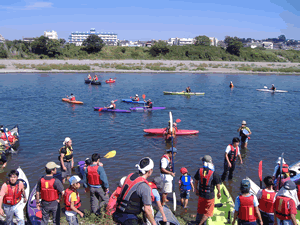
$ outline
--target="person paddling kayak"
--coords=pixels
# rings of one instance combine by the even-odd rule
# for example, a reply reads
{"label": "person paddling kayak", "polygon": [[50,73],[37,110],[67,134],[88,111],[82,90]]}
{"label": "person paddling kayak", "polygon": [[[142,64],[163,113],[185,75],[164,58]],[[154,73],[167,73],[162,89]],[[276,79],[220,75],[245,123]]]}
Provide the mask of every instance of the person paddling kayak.
{"label": "person paddling kayak", "polygon": [[90,74],[88,74],[87,78],[88,80],[92,80],[92,78]]}
{"label": "person paddling kayak", "polygon": [[132,97],[132,101],[139,101],[139,98],[137,93],[133,99]]}
{"label": "person paddling kayak", "polygon": [[167,141],[172,139],[170,138],[175,138],[176,135],[176,128],[174,126],[174,123],[173,126],[174,129],[171,131],[170,127],[171,129],[170,120],[167,128],[164,129],[166,130],[165,133],[165,138]]}
{"label": "person paddling kayak", "polygon": [[229,87],[232,88],[234,87],[233,82],[231,80],[230,83]]}
{"label": "person paddling kayak", "polygon": [[96,74],[93,79],[93,81],[98,81],[98,78]]}
{"label": "person paddling kayak", "polygon": [[275,91],[276,90],[276,86],[275,88],[274,84],[271,85],[273,86],[269,89]]}
{"label": "person paddling kayak", "polygon": [[191,89],[189,85],[186,89],[186,93],[190,93],[191,91]]}
{"label": "person paddling kayak", "polygon": [[111,104],[109,107],[103,107],[109,109],[114,109],[112,110],[116,109],[116,105],[114,101],[112,99]]}
{"label": "person paddling kayak", "polygon": [[74,95],[73,94],[72,92],[70,96],[67,96],[67,98],[71,101],[76,101],[76,99]]}
{"label": "person paddling kayak", "polygon": [[151,99],[148,99],[145,107],[149,108],[153,108],[153,102],[152,104]]}

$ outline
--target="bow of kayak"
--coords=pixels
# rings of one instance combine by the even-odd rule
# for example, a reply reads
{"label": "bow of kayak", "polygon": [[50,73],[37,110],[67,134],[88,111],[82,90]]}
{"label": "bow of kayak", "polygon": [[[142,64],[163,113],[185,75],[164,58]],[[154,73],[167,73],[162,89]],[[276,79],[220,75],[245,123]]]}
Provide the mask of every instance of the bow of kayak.
{"label": "bow of kayak", "polygon": [[109,81],[111,80],[109,80],[104,81],[107,83],[115,83],[117,81],[113,80]]}
{"label": "bow of kayak", "polygon": [[66,98],[62,98],[62,101],[74,104],[83,104],[83,102],[79,101],[71,101],[70,99]]}
{"label": "bow of kayak", "polygon": [[[146,133],[159,135],[163,135],[165,132],[165,128],[157,128],[153,129],[144,129],[145,134]],[[180,129],[176,131],[176,135],[192,135],[197,134],[200,132],[197,130],[182,130]]]}
{"label": "bow of kayak", "polygon": [[114,109],[109,109],[102,107],[94,107],[94,111],[105,112],[109,112],[124,113],[129,113],[132,111],[128,110]]}
{"label": "bow of kayak", "polygon": [[144,101],[134,101],[131,99],[122,99],[122,101],[128,103],[141,104],[146,104],[146,102]]}

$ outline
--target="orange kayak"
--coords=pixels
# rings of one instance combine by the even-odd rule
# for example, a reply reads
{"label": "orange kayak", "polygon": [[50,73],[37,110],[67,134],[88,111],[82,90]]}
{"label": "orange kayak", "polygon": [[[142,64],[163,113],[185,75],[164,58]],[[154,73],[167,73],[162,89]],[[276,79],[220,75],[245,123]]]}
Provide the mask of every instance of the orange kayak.
{"label": "orange kayak", "polygon": [[72,101],[67,98],[62,98],[62,101],[74,104],[83,104],[83,102],[79,101]]}

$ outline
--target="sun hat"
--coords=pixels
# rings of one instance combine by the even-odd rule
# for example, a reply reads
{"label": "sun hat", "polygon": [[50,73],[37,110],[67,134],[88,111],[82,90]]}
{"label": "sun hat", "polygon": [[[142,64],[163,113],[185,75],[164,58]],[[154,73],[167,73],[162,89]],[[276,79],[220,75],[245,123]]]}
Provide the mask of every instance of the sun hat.
{"label": "sun hat", "polygon": [[188,173],[188,172],[187,168],[184,167],[180,169],[180,173],[183,174]]}
{"label": "sun hat", "polygon": [[48,169],[52,169],[59,168],[61,167],[54,162],[48,162],[45,167]]}
{"label": "sun hat", "polygon": [[[177,150],[174,146],[173,148],[173,152],[176,153],[177,153]],[[169,147],[171,148],[166,151],[168,152],[172,152],[172,147]]]}
{"label": "sun hat", "polygon": [[246,125],[246,121],[244,119],[242,122],[242,125]]}
{"label": "sun hat", "polygon": [[205,156],[200,158],[200,160],[202,160],[204,162],[212,163],[212,157],[209,155],[205,155]]}
{"label": "sun hat", "polygon": [[[278,157],[277,161],[275,162],[278,164],[282,163],[281,162],[281,157]],[[282,160],[283,164],[287,164],[286,163],[284,159],[284,157]]]}
{"label": "sun hat", "polygon": [[72,185],[77,183],[81,181],[80,177],[76,175],[73,175],[69,180],[70,185]]}
{"label": "sun hat", "polygon": [[69,137],[66,137],[63,143],[63,145],[64,145],[71,140]]}

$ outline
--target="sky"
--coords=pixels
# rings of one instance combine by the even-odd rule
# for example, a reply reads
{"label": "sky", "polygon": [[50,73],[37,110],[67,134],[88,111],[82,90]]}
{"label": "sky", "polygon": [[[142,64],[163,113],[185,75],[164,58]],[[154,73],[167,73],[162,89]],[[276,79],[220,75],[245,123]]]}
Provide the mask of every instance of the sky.
{"label": "sky", "polygon": [[289,39],[300,40],[300,0],[254,0],[250,1],[232,0],[153,0],[149,1],[127,0],[108,0],[104,1],[94,0],[11,0],[0,0],[0,34],[6,39],[12,40],[24,37],[35,37],[43,35],[44,31],[56,30],[59,38],[68,39],[70,33],[78,31],[85,32],[93,28],[98,32],[112,32],[117,33],[120,40],[145,40],[157,39],[166,40],[173,37],[186,38],[193,38],[199,35],[204,35],[222,40],[227,36],[236,36],[240,38],[251,38],[258,39],[273,38],[283,34]]}

